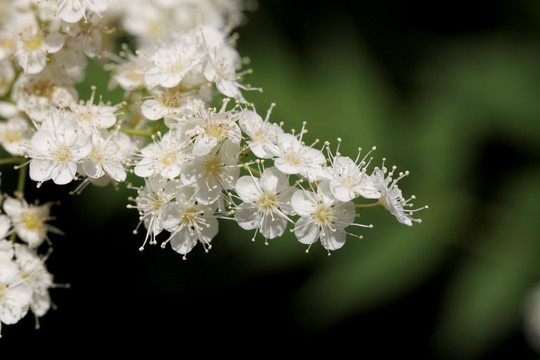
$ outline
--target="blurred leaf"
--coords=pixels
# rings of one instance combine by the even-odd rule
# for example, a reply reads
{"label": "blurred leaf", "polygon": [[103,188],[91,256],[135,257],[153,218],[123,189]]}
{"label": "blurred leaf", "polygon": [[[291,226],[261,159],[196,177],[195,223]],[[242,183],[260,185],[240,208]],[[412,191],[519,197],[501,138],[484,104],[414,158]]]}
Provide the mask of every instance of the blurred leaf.
{"label": "blurred leaf", "polygon": [[[522,310],[524,297],[540,274],[540,243],[537,238],[540,228],[538,224],[538,205],[540,201],[540,173],[532,177],[530,173],[520,178],[520,182],[514,184],[512,193],[507,195],[513,199],[513,206],[506,208],[493,208],[490,223],[494,225],[480,235],[481,244],[478,248],[471,251],[473,255],[466,258],[449,283],[441,313],[440,326],[436,338],[440,351],[459,359],[475,359],[511,333],[517,330],[522,321]],[[523,199],[535,199],[535,211],[525,209],[521,204]]]}
{"label": "blurred leaf", "polygon": [[[305,120],[309,131],[304,140],[309,144],[317,139],[334,143],[337,137],[343,138],[342,153],[355,157],[359,146],[368,150],[375,145],[384,145],[384,126],[390,118],[392,99],[383,79],[377,70],[365,55],[366,51],[360,47],[361,41],[351,36],[332,43],[322,43],[311,50],[309,60],[300,63],[293,50],[285,46],[286,42],[270,27],[265,29],[265,46],[250,46],[250,57],[253,74],[249,75],[249,80],[254,87],[262,86],[264,90],[262,94],[245,94],[248,98],[256,104],[258,112],[263,114],[269,104],[273,103],[277,105],[272,114],[271,122],[284,122],[286,130],[294,128],[298,131],[302,125]],[[346,24],[341,24],[340,29],[346,28]]]}
{"label": "blurred leaf", "polygon": [[[457,130],[461,129],[461,135],[466,139],[474,139],[481,135],[482,131],[497,126],[511,133],[518,134],[524,138],[536,140],[540,135],[538,120],[540,116],[540,103],[537,98],[540,91],[540,65],[538,61],[540,55],[533,44],[520,43],[494,37],[492,38],[470,38],[447,47],[434,57],[427,61],[421,75],[426,91],[424,99],[428,102],[432,102],[434,97],[443,100],[446,104],[438,103],[454,112],[457,108],[460,115],[453,120]],[[424,119],[428,123],[436,119]]]}

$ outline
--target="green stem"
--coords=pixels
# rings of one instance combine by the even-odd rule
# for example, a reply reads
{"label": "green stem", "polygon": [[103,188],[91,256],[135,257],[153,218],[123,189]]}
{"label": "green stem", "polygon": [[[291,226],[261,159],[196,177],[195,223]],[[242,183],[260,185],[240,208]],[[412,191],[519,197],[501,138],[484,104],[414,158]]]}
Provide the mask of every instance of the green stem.
{"label": "green stem", "polygon": [[151,137],[158,132],[159,129],[163,122],[163,119],[158,119],[160,120],[155,121],[155,123],[151,129],[147,130],[142,130],[126,128],[122,128],[119,130],[129,135]]}
{"label": "green stem", "polygon": [[28,166],[24,166],[19,169],[19,174],[17,186],[16,195],[17,197],[22,198],[24,197],[24,189],[26,181],[27,174],[28,172]]}
{"label": "green stem", "polygon": [[0,165],[9,164],[20,164],[24,163],[26,159],[24,157],[20,157],[16,156],[17,157],[12,157],[0,159]]}
{"label": "green stem", "polygon": [[355,204],[356,207],[360,209],[366,208],[373,207],[381,205],[382,204],[378,201],[374,203],[364,204]]}
{"label": "green stem", "polygon": [[[15,195],[18,199],[23,199],[24,195],[24,189],[28,172],[28,166],[24,166],[19,169],[17,188]],[[15,243],[16,237],[16,232],[13,232],[10,236],[9,240],[11,243]]]}
{"label": "green stem", "polygon": [[239,158],[242,158],[248,155],[251,151],[251,150],[248,146],[246,149],[239,154]]}
{"label": "green stem", "polygon": [[134,129],[122,128],[119,130],[129,135],[140,136],[150,137],[155,134],[154,133],[152,130],[140,130]]}
{"label": "green stem", "polygon": [[153,134],[154,133],[158,133],[157,132],[162,124],[163,123],[163,119],[158,119],[160,120],[155,121],[155,123],[151,130]]}
{"label": "green stem", "polygon": [[255,169],[252,167],[246,164],[245,163],[244,168],[249,171],[251,171],[249,172],[258,177],[262,176],[260,175],[262,174],[258,171],[260,170]]}

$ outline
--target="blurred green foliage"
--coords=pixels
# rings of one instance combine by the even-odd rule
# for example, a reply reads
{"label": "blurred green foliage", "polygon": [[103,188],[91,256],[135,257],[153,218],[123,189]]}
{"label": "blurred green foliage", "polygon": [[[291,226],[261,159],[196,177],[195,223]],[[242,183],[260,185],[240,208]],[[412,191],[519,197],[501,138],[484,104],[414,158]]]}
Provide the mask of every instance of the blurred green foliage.
{"label": "blurred green foliage", "polygon": [[[382,211],[368,211],[359,220],[376,225],[373,230],[363,231],[364,240],[350,239],[343,249],[328,260],[315,251],[308,259],[298,251],[293,239],[282,239],[291,249],[253,251],[245,260],[268,271],[309,262],[312,270],[308,279],[299,284],[294,296],[294,311],[309,330],[319,331],[360,313],[367,313],[414,292],[437,273],[448,272],[442,298],[434,298],[440,307],[433,338],[426,341],[437,355],[464,359],[479,358],[522,330],[524,298],[536,283],[540,274],[540,174],[538,166],[540,155],[540,56],[537,39],[516,41],[506,34],[491,33],[453,39],[425,55],[412,76],[417,87],[405,102],[398,97],[380,64],[376,62],[361,35],[344,17],[319,27],[302,58],[283,34],[266,23],[258,26],[264,28],[264,46],[250,42],[262,33],[249,36],[244,50],[255,70],[249,81],[264,88],[263,94],[251,97],[260,109],[273,101],[278,103],[271,119],[290,128],[299,127],[302,121],[308,121],[308,138],[334,141],[338,137],[343,138],[342,153],[355,157],[357,145],[367,149],[376,144],[375,158],[385,157],[411,174],[401,185],[405,194],[416,193],[418,205],[430,204],[430,209],[420,213],[424,223],[406,229]],[[225,233],[223,241],[231,241]]]}

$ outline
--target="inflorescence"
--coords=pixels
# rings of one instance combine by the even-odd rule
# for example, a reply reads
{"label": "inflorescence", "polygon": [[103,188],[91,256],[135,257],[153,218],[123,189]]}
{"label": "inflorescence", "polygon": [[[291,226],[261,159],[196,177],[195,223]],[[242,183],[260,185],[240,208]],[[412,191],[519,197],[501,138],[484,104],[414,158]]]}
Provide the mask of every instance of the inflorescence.
{"label": "inflorescence", "polygon": [[[306,142],[307,122],[302,123],[301,131],[288,130],[270,120],[273,103],[262,118],[246,99],[247,92],[261,90],[246,83],[244,79],[251,71],[235,46],[236,36],[233,31],[244,19],[247,2],[242,0],[200,1],[118,0],[3,0],[0,6],[0,143],[9,156],[0,162],[14,164],[19,174],[19,188],[13,197],[5,195],[0,218],[0,299],[0,324],[15,324],[30,311],[39,319],[51,307],[49,289],[55,286],[44,264],[52,245],[47,233],[61,233],[49,224],[51,204],[28,204],[24,197],[24,183],[27,175],[38,187],[49,180],[59,185],[78,183],[71,191],[78,194],[86,187],[125,184],[136,192],[127,206],[138,211],[139,223],[133,233],[146,229],[139,249],[158,242],[185,257],[198,245],[209,252],[222,219],[232,220],[266,244],[290,231],[308,250],[318,241],[329,254],[343,247],[348,237],[363,238],[354,228],[373,228],[372,224],[357,223],[360,210],[381,205],[401,223],[409,226],[421,220],[414,213],[428,206],[413,208],[412,197],[405,199],[397,183],[409,172],[396,173],[396,167],[372,166],[374,147],[351,158],[340,153],[341,138],[333,151],[329,141]],[[79,99],[77,85],[85,78],[89,60],[100,63],[110,75],[110,88],[123,90],[124,100],[116,104],[104,102],[94,86],[89,99]],[[49,249],[44,256],[37,254],[43,243]],[[128,38],[130,46],[117,43]]]}

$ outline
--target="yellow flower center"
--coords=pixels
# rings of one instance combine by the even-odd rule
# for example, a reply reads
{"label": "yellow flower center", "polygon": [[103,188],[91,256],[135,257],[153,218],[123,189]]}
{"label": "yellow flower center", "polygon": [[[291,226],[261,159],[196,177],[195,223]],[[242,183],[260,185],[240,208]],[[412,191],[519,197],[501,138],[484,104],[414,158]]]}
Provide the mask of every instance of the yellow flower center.
{"label": "yellow flower center", "polygon": [[288,152],[287,152],[284,158],[285,161],[295,166],[299,166],[301,164],[301,160],[299,156],[297,156],[294,152],[290,151]]}
{"label": "yellow flower center", "polygon": [[198,217],[199,212],[196,206],[194,204],[193,206],[185,208],[182,214],[181,221],[182,224],[185,224],[189,226],[193,226],[194,223],[195,225],[195,221]]}
{"label": "yellow flower center", "polygon": [[44,39],[44,37],[40,35],[36,35],[32,36],[24,42],[24,46],[27,51],[34,51],[39,49]]}
{"label": "yellow flower center", "polygon": [[335,220],[335,211],[333,207],[325,205],[326,204],[319,204],[313,214],[313,216],[316,221],[322,227],[332,224]]}
{"label": "yellow flower center", "polygon": [[100,163],[104,161],[104,159],[103,152],[98,148],[94,147],[88,156],[89,158],[93,159],[97,162]]}
{"label": "yellow flower center", "polygon": [[7,130],[4,134],[4,140],[8,143],[14,142],[18,142],[23,139],[20,133],[15,131],[11,131]]}
{"label": "yellow flower center", "polygon": [[163,94],[160,95],[158,99],[161,103],[164,106],[170,108],[177,108],[180,106],[181,102],[181,96],[177,91],[171,90],[167,93]]}
{"label": "yellow flower center", "polygon": [[205,132],[210,136],[216,138],[220,140],[227,137],[227,132],[225,129],[223,124],[210,124],[205,127]]}
{"label": "yellow flower center", "polygon": [[34,211],[24,211],[22,215],[22,223],[30,230],[37,230],[42,228],[43,226],[43,219]]}
{"label": "yellow flower center", "polygon": [[155,193],[151,195],[150,204],[151,209],[156,212],[160,210],[161,208],[165,203],[166,202],[164,197],[157,193]]}
{"label": "yellow flower center", "polygon": [[170,166],[178,162],[178,153],[174,151],[171,151],[162,156],[160,159],[161,164],[165,166]]}
{"label": "yellow flower center", "polygon": [[33,83],[30,92],[32,94],[35,96],[42,97],[51,98],[55,88],[53,84],[50,81],[46,80],[38,80]]}
{"label": "yellow flower center", "polygon": [[59,162],[66,162],[70,161],[72,156],[71,151],[71,150],[68,146],[64,145],[60,145],[56,147],[56,148],[52,153],[53,157]]}
{"label": "yellow flower center", "polygon": [[277,203],[278,199],[276,195],[265,191],[264,190],[257,202],[258,207],[260,210],[261,208],[264,213],[271,212],[277,208]]}
{"label": "yellow flower center", "polygon": [[218,156],[215,156],[205,161],[205,171],[208,177],[218,178],[222,172],[224,166],[221,160]]}

